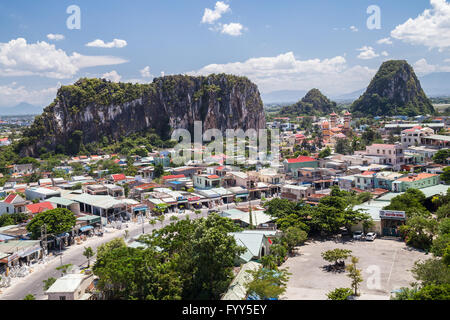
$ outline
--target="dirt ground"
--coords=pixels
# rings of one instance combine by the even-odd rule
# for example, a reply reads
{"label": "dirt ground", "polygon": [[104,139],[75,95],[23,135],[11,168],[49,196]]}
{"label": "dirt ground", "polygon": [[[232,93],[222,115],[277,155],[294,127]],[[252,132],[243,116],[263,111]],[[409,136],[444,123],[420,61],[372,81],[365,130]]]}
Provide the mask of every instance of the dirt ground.
{"label": "dirt ground", "polygon": [[[328,264],[321,256],[321,252],[337,248],[353,250],[351,254],[359,258],[358,268],[362,270],[363,281],[360,285],[360,300],[385,300],[390,298],[391,291],[408,285],[415,280],[410,271],[416,260],[427,260],[430,256],[421,251],[409,248],[402,241],[382,239],[377,239],[373,242],[365,241],[349,241],[345,242],[325,241],[308,241],[305,245],[300,247],[297,255],[288,259],[282,267],[287,268],[291,274],[286,293],[281,299],[292,300],[327,300],[326,294],[334,289],[344,287],[350,287],[351,281],[346,272],[336,273],[324,271],[322,267]],[[350,262],[350,257],[346,262],[347,266]]]}

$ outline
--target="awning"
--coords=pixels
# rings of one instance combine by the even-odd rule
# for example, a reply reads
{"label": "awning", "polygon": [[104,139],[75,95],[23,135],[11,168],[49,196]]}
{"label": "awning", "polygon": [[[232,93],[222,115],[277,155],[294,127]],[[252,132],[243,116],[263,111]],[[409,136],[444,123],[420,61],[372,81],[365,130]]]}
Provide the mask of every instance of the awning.
{"label": "awning", "polygon": [[85,227],[81,227],[79,230],[82,232],[89,231],[89,230],[93,230],[95,228],[92,226],[83,226]]}
{"label": "awning", "polygon": [[248,194],[239,194],[235,195],[235,197],[242,198],[248,197]]}

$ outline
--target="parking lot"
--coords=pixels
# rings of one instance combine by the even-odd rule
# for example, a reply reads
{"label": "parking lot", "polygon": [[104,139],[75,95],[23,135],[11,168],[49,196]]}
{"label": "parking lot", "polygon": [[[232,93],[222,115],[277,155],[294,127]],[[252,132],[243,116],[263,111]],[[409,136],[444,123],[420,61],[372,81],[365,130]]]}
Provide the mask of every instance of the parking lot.
{"label": "parking lot", "polygon": [[[326,272],[321,268],[328,264],[321,256],[321,252],[337,248],[353,250],[351,254],[359,258],[358,268],[362,270],[363,281],[360,285],[361,300],[382,300],[389,299],[391,291],[410,284],[414,279],[410,270],[416,260],[426,260],[432,256],[408,247],[402,241],[382,239],[377,239],[373,241],[349,241],[345,242],[325,241],[308,241],[305,245],[300,247],[297,256],[289,258],[281,267],[288,268],[291,274],[286,293],[281,299],[296,300],[322,300],[327,299],[326,294],[336,288],[350,287],[351,279],[347,276],[347,272],[338,273]],[[350,264],[350,258],[346,260],[346,265]]]}

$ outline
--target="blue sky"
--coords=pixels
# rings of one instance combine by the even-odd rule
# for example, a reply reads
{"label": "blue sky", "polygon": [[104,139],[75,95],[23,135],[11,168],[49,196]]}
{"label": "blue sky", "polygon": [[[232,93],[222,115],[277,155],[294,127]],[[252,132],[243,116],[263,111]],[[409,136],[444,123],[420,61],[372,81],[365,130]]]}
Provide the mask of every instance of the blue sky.
{"label": "blue sky", "polygon": [[[58,86],[72,83],[81,77],[103,77],[114,81],[151,82],[154,76],[184,73],[196,75],[223,72],[245,75],[258,84],[262,93],[281,90],[307,90],[315,86],[332,95],[344,94],[365,88],[383,60],[394,59],[405,59],[413,65],[419,75],[450,70],[450,3],[443,0],[398,0],[394,1],[338,0],[232,0],[215,1],[203,0],[108,0],[82,1],[44,0],[36,1],[16,0],[0,2],[0,107],[14,105],[22,101],[46,105],[54,98]],[[69,5],[78,5],[81,11],[81,30],[69,30],[65,23],[70,15],[65,12]],[[365,24],[370,15],[366,11],[370,5],[378,5],[381,13],[381,29],[369,30]],[[102,47],[97,44],[87,45],[97,39],[109,45]],[[49,39],[48,34],[57,35],[63,40]]]}

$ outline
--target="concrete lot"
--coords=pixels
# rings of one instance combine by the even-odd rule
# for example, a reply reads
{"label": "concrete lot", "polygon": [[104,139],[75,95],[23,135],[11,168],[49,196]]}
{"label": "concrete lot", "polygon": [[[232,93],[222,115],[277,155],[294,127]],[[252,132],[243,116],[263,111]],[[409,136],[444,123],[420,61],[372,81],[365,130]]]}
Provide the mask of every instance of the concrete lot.
{"label": "concrete lot", "polygon": [[[358,268],[362,270],[363,281],[360,286],[360,300],[382,300],[389,299],[391,291],[410,284],[414,279],[410,270],[416,260],[427,260],[430,256],[421,251],[409,248],[402,241],[382,239],[377,239],[373,242],[365,241],[349,241],[344,243],[332,241],[309,241],[301,247],[297,256],[288,259],[281,267],[288,268],[291,274],[286,293],[281,299],[294,300],[327,300],[326,294],[336,288],[349,287],[351,282],[347,272],[339,273],[326,272],[322,268],[327,262],[321,257],[321,253],[328,250],[339,248],[352,250],[352,255],[359,258]],[[347,266],[350,262],[350,258],[346,262]]]}

